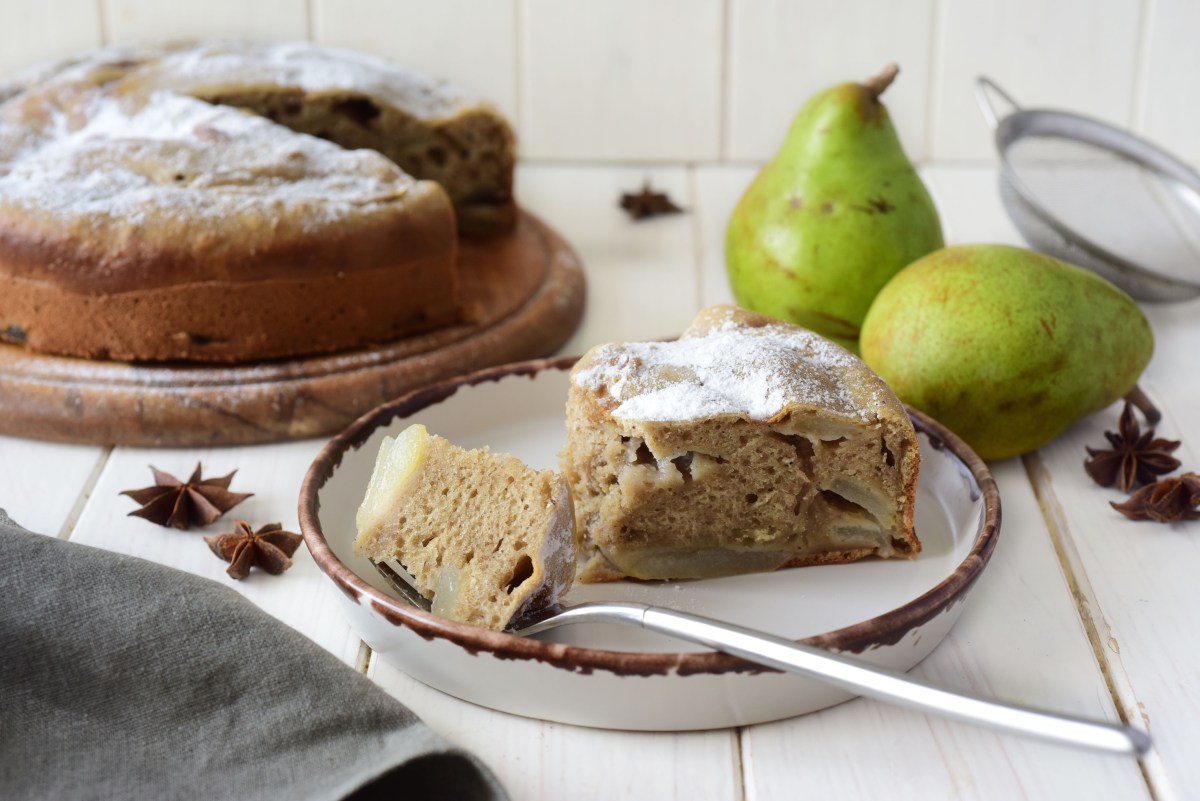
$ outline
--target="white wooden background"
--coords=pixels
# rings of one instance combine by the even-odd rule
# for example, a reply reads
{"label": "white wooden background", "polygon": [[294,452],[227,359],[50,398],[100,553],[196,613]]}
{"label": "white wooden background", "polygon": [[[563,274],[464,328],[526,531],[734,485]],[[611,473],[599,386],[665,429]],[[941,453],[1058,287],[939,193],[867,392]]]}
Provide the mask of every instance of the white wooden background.
{"label": "white wooden background", "polygon": [[262,39],[306,38],[371,51],[455,80],[497,103],[517,124],[524,159],[623,162],[752,162],[767,158],[777,146],[796,107],[815,90],[840,81],[867,78],[891,60],[901,64],[902,75],[886,96],[907,150],[916,160],[988,160],[993,153],[973,97],[973,79],[985,72],[1025,105],[1071,109],[1141,132],[1191,161],[1200,161],[1200,111],[1194,82],[1200,70],[1200,4],[1193,0],[647,0],[94,0],[0,0],[0,72],[95,45],[205,36],[235,36]]}
{"label": "white wooden background", "polygon": [[[1200,581],[1200,524],[1163,526],[1126,521],[1106,506],[1118,494],[1095,486],[1081,468],[1085,445],[1102,443],[1102,430],[1115,427],[1117,407],[1083,421],[1038,454],[993,464],[1005,509],[1000,546],[954,631],[913,673],[948,685],[1078,714],[1131,720],[1150,729],[1157,747],[1144,762],[1093,756],[998,735],[860,699],[802,718],[740,729],[674,735],[599,731],[533,721],[484,710],[427,689],[373,658],[340,617],[333,591],[302,548],[293,569],[278,579],[256,572],[234,587],[262,607],[368,674],[447,737],[480,755],[517,799],[813,799],[1182,800],[1200,797],[1200,699]],[[585,322],[563,352],[576,352],[599,340],[656,337],[677,333],[701,305],[728,300],[720,246],[725,218],[755,169],[744,166],[662,166],[523,166],[517,188],[524,204],[564,233],[583,257],[591,291]],[[135,505],[117,492],[150,483],[149,463],[182,475],[200,459],[212,475],[238,468],[234,488],[256,492],[236,513],[256,522],[279,521],[295,530],[299,481],[323,441],[206,450],[81,447],[0,437],[0,504],[25,526],[75,541],[137,555],[226,582],[223,563],[211,556],[197,533],[174,532],[126,515]],[[1143,383],[1166,412],[1160,433],[1186,441],[1179,454],[1186,466],[1200,467],[1200,376],[1194,368],[1200,345],[1200,300],[1185,304],[1147,307],[1158,346]],[[1000,209],[991,166],[932,166],[922,171],[942,211],[950,242],[1020,240]],[[688,207],[688,214],[633,224],[616,207],[616,198],[648,177]]]}

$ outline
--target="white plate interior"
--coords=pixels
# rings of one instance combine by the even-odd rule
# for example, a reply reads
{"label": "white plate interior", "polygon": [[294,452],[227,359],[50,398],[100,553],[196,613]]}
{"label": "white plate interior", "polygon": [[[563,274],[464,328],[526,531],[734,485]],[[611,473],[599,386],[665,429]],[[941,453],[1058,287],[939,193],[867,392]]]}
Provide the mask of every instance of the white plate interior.
{"label": "white plate interior", "polygon": [[[921,434],[922,467],[916,507],[916,529],[924,549],[915,560],[870,559],[850,564],[809,567],[718,579],[669,582],[618,582],[574,586],[565,603],[593,600],[631,600],[706,615],[794,639],[824,633],[874,618],[918,598],[950,576],[970,552],[985,518],[980,489],[965,465],[953,453]],[[556,468],[565,437],[566,370],[546,369],[531,377],[517,375],[462,388],[448,399],[376,430],[363,447],[349,452],[320,493],[320,523],[332,551],[361,578],[382,591],[392,593],[367,560],[353,556],[354,516],[371,472],[380,440],[416,421],[461,446],[511,453],[536,468]],[[698,651],[704,649],[638,629],[596,624],[566,627],[540,636],[545,640],[619,651]]]}

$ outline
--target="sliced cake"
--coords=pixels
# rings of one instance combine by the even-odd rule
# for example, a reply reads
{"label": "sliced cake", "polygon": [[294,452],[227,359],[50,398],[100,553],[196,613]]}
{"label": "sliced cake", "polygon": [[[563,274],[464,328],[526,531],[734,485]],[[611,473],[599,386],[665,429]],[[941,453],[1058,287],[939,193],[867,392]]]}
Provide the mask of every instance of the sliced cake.
{"label": "sliced cake", "polygon": [[588,352],[572,370],[567,411],[567,439],[562,468],[571,488],[581,540],[579,581],[700,578],[877,557],[913,557],[922,547],[912,527],[919,465],[918,442],[905,409],[886,384],[850,352],[810,331],[727,305],[706,309],[677,341],[600,345]]}
{"label": "sliced cake", "polygon": [[356,519],[358,534],[353,551],[378,563],[396,558],[412,577],[417,590],[432,601],[432,611],[440,616],[499,631],[523,611],[553,603],[571,586],[576,568],[573,508],[565,483],[550,470],[536,471],[512,456],[482,450],[463,450],[415,423],[396,437],[385,438],[378,453],[375,467]]}
{"label": "sliced cake", "polygon": [[518,215],[511,188],[515,149],[513,132],[495,111],[444,81],[428,78],[375,57],[308,43],[211,42],[167,47],[113,47],[33,68],[0,85],[0,340],[40,353],[124,361],[254,362],[363,349],[469,320],[458,259],[458,232],[488,234],[511,231]]}

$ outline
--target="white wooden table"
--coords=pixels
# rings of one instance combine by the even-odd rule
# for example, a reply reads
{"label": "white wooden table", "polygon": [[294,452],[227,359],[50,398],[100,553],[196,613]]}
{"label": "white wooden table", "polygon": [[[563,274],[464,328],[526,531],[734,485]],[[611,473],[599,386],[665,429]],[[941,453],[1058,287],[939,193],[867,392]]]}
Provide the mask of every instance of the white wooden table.
{"label": "white wooden table", "polygon": [[[375,658],[342,620],[330,587],[302,548],[291,571],[276,579],[256,571],[244,582],[231,582],[195,532],[175,532],[126,515],[135,505],[118,491],[152,484],[148,464],[185,476],[199,460],[211,476],[238,469],[234,489],[257,493],[235,511],[238,517],[297,530],[297,496],[302,476],[324,441],[216,449],[149,449],[65,445],[0,437],[0,505],[25,526],[55,536],[143,557],[231,584],[249,599],[371,677],[451,740],[476,753],[496,772],[514,799],[1005,799],[1200,799],[1200,523],[1165,525],[1128,522],[1107,506],[1121,495],[1095,486],[1082,470],[1085,444],[1102,445],[1104,429],[1115,429],[1119,406],[1084,420],[1041,452],[991,465],[1001,488],[1004,515],[1000,545],[953,632],[913,673],[950,686],[1081,715],[1130,720],[1152,732],[1156,748],[1143,761],[1090,755],[1009,737],[861,699],[801,718],[735,730],[655,734],[592,730],[513,717],[464,703],[418,684]],[[518,192],[525,206],[555,226],[578,249],[587,270],[590,298],[584,323],[562,352],[579,352],[600,340],[662,337],[678,333],[702,305],[731,300],[723,271],[723,232],[728,213],[755,170],[750,167],[586,167],[530,164],[518,173]],[[1200,467],[1200,302],[1145,307],[1156,334],[1156,352],[1141,384],[1165,412],[1159,434],[1185,441],[1177,454],[1187,470]],[[1021,242],[999,205],[993,168],[932,165],[922,171],[939,205],[950,242]],[[634,224],[615,207],[620,192],[637,189],[645,177],[688,207],[689,213]]]}

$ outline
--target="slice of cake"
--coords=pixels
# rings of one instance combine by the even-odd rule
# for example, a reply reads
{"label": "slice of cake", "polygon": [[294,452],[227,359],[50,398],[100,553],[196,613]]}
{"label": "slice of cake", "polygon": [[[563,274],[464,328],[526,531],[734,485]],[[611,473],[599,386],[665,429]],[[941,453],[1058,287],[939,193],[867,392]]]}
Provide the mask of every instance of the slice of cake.
{"label": "slice of cake", "polygon": [[356,519],[358,533],[353,552],[377,562],[396,558],[415,580],[415,588],[432,602],[432,611],[440,616],[499,631],[525,610],[554,603],[572,584],[576,565],[573,506],[565,483],[551,471],[536,471],[514,457],[482,450],[463,450],[415,423],[396,437],[385,438],[378,453],[375,467]]}
{"label": "slice of cake", "polygon": [[704,578],[796,566],[853,561],[867,556],[913,557],[921,547],[912,527],[919,461],[916,434],[902,404],[879,377],[847,350],[807,330],[726,305],[703,310],[691,327],[677,341],[597,345],[573,368],[567,411],[568,436],[562,466],[573,496],[581,542],[579,581]]}

